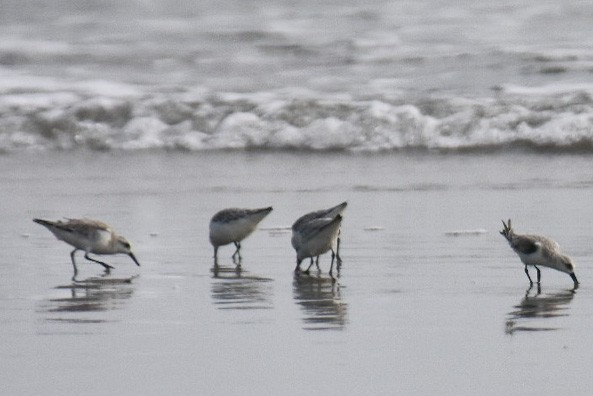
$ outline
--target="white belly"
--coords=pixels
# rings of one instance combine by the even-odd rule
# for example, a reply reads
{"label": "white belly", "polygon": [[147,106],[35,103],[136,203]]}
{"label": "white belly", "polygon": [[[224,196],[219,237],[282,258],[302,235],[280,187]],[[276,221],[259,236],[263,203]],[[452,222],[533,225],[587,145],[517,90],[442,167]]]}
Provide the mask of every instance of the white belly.
{"label": "white belly", "polygon": [[228,223],[223,223],[215,222],[210,224],[210,240],[213,245],[220,246],[234,242],[238,242],[242,240],[252,233],[255,230],[257,223],[250,219],[242,219]]}

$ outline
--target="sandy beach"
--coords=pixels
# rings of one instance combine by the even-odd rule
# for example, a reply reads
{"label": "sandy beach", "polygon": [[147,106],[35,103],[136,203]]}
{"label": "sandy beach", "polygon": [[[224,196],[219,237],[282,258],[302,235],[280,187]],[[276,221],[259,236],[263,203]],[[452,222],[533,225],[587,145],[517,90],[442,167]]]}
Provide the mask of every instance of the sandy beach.
{"label": "sandy beach", "polygon": [[[0,387],[3,394],[125,394],[131,391],[146,394],[393,394],[582,394],[592,387],[586,368],[593,350],[586,339],[593,320],[591,203],[593,159],[581,155],[548,156],[532,154],[464,155],[398,154],[377,155],[262,153],[145,153],[80,151],[1,155],[0,195],[2,218],[0,259],[1,369],[6,379]],[[35,218],[87,217],[104,220],[129,239],[142,266],[137,268],[126,255],[103,257],[117,268],[105,277],[101,267],[79,258],[80,277],[73,283],[68,246],[31,220]],[[343,225],[342,268],[335,280],[328,277],[329,255],[321,257],[321,272],[294,277],[295,256],[287,227],[304,212],[334,205],[347,199]],[[556,239],[575,261],[581,286],[575,291],[568,275],[543,268],[541,290],[529,289],[521,263],[498,232],[505,218],[511,218],[518,231],[543,233]],[[232,247],[220,248],[220,268],[214,270],[207,223],[214,212],[228,206],[257,207],[272,205],[275,210],[243,244],[241,271],[231,263]]]}

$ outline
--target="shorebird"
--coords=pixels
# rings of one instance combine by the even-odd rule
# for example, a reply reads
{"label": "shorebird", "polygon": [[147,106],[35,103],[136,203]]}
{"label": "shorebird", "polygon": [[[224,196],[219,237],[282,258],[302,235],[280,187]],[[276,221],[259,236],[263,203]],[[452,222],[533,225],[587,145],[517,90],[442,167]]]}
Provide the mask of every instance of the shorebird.
{"label": "shorebird", "polygon": [[292,242],[297,254],[297,264],[295,270],[296,273],[300,272],[300,264],[305,258],[318,256],[332,249],[332,259],[329,273],[332,274],[335,255],[334,251],[340,228],[342,216],[338,214],[333,218],[323,218],[315,219],[305,223],[300,227],[293,231],[293,238]]}
{"label": "shorebird", "polygon": [[568,274],[573,281],[576,288],[579,283],[574,272],[575,266],[571,258],[561,253],[558,243],[547,237],[538,235],[526,234],[519,234],[515,233],[511,226],[511,221],[509,218],[508,223],[503,222],[504,229],[500,232],[508,241],[511,247],[518,255],[525,266],[525,272],[530,282],[530,285],[534,285],[528,271],[528,265],[535,267],[537,274],[537,283],[540,284],[541,274],[539,266],[549,267]]}
{"label": "shorebird", "polygon": [[33,221],[44,226],[56,236],[56,238],[69,244],[75,248],[70,254],[74,270],[74,278],[78,272],[75,260],[75,253],[80,250],[85,252],[84,257],[88,260],[99,264],[103,266],[107,273],[114,268],[108,264],[90,257],[89,253],[101,255],[106,255],[122,253],[130,256],[137,266],[141,266],[132,252],[130,244],[124,237],[118,235],[106,224],[99,221],[87,219],[66,219],[66,221],[51,221],[40,219],[33,219]]}
{"label": "shorebird", "polygon": [[[298,218],[292,226],[292,235],[291,244],[295,249],[301,244],[300,240],[301,234],[299,231],[304,225],[313,220],[317,219],[328,218],[332,219],[339,215],[344,211],[348,202],[344,202],[331,208],[316,211],[308,213]],[[332,253],[337,259],[338,265],[341,265],[342,260],[339,254],[340,240],[340,231],[339,229],[335,243],[335,252],[332,246]],[[307,271],[308,271],[314,262],[314,258],[311,256],[311,261]],[[319,268],[319,255],[316,258],[317,267]]]}
{"label": "shorebird", "polygon": [[236,249],[232,256],[234,262],[237,256],[239,265],[241,258],[240,252],[241,246],[241,241],[251,234],[256,228],[258,224],[273,210],[271,207],[257,209],[247,209],[231,208],[222,210],[216,213],[212,218],[210,222],[210,227],[209,239],[214,248],[214,254],[215,264],[217,261],[217,253],[219,246],[226,245],[232,243],[235,245]]}

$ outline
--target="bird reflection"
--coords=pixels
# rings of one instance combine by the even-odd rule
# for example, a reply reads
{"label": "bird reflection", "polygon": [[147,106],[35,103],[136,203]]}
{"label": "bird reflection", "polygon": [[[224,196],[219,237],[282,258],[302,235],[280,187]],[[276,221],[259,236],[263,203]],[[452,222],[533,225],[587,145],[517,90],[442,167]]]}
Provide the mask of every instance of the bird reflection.
{"label": "bird reflection", "polygon": [[240,266],[232,267],[223,267],[218,265],[214,265],[211,270],[213,274],[212,293],[213,303],[220,309],[232,309],[236,310],[241,309],[249,310],[258,309],[269,309],[273,308],[271,296],[273,295],[272,284],[272,279],[251,275]]}
{"label": "bird reflection", "polygon": [[[549,325],[551,319],[570,315],[568,312],[569,305],[576,294],[576,288],[560,291],[553,293],[542,294],[540,284],[535,287],[529,287],[519,304],[514,307],[513,311],[509,312],[505,332],[511,335],[519,331],[525,331],[529,332],[540,331],[550,331],[559,329],[559,327]],[[542,326],[544,321],[547,326]]]}
{"label": "bird reflection", "polygon": [[57,286],[55,289],[66,295],[60,297],[52,298],[45,300],[42,307],[42,311],[48,313],[58,313],[62,315],[48,317],[45,321],[75,323],[94,323],[103,322],[107,320],[94,317],[82,316],[81,313],[93,313],[121,309],[124,301],[128,300],[132,295],[134,291],[133,280],[137,275],[132,277],[115,278],[105,275],[98,277],[91,277],[84,280],[75,281],[68,285]]}
{"label": "bird reflection", "polygon": [[293,284],[293,294],[296,304],[302,308],[304,314],[305,330],[342,330],[345,326],[347,322],[347,306],[342,299],[340,289],[340,285],[337,279],[332,277],[322,277],[320,271],[317,275],[295,274]]}

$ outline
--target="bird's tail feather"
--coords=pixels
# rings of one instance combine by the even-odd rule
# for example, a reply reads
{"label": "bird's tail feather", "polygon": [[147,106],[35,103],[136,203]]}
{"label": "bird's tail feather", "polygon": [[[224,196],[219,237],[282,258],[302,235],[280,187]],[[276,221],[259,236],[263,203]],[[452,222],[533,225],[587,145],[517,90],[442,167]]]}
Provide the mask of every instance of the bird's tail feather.
{"label": "bird's tail feather", "polygon": [[34,217],[33,221],[44,226],[49,227],[53,226],[54,224],[53,222],[46,220],[35,218]]}
{"label": "bird's tail feather", "polygon": [[511,220],[509,218],[508,223],[505,223],[504,220],[502,221],[503,225],[503,230],[499,232],[502,235],[510,242],[512,240],[513,232],[511,224]]}

